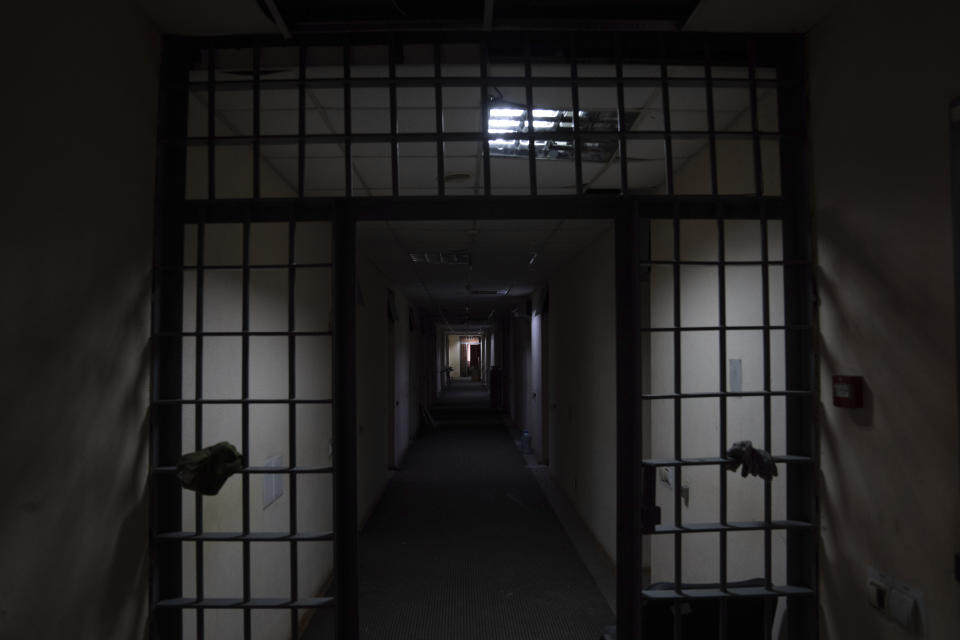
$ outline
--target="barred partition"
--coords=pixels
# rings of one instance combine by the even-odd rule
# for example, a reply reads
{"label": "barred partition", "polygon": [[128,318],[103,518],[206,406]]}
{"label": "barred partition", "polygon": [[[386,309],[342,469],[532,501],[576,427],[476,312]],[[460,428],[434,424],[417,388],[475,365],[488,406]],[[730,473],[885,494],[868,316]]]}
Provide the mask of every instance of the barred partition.
{"label": "barred partition", "polygon": [[[317,36],[290,41],[258,38],[168,39],[164,61],[154,304],[152,633],[155,638],[298,638],[310,615],[333,615],[338,639],[358,638],[356,536],[355,224],[357,220],[451,218],[615,218],[617,237],[618,443],[618,637],[732,638],[743,610],[753,613],[755,637],[769,638],[782,625],[793,639],[816,637],[815,439],[808,228],[803,165],[804,105],[801,40],[793,38],[633,33],[396,33]],[[228,439],[245,454],[245,469],[212,498],[180,490],[172,467],[181,453]],[[780,474],[771,481],[725,472],[726,448],[744,438],[774,454]]]}

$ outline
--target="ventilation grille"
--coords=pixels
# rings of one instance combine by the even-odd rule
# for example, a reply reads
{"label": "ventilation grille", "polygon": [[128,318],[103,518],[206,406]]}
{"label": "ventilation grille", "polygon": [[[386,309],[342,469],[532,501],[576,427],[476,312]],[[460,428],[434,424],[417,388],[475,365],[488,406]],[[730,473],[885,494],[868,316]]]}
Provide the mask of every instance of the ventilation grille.
{"label": "ventilation grille", "polygon": [[411,252],[408,254],[412,262],[418,264],[471,265],[471,253],[467,250],[442,250],[437,251]]}
{"label": "ventilation grille", "polygon": [[472,289],[470,292],[471,295],[490,296],[502,296],[507,295],[508,289],[500,289],[496,290],[490,289]]}

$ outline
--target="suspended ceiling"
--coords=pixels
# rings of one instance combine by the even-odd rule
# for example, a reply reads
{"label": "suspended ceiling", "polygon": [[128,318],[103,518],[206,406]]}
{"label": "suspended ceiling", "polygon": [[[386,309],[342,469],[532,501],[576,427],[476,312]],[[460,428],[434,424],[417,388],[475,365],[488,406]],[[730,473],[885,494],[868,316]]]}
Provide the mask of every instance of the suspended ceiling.
{"label": "suspended ceiling", "polygon": [[[569,264],[612,226],[611,220],[463,220],[459,221],[421,221],[365,222],[358,224],[358,251],[362,258],[371,262],[389,282],[415,305],[431,314],[444,326],[454,329],[477,328],[490,321],[507,317],[514,312],[525,313],[527,299],[559,269]],[[460,264],[413,262],[408,254],[462,249],[470,254],[470,264]]]}

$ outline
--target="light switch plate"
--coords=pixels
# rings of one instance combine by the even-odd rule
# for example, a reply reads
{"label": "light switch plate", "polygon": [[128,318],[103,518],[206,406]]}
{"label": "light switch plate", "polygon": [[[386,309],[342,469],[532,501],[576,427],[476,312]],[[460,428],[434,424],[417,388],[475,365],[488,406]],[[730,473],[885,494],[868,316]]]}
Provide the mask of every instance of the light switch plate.
{"label": "light switch plate", "polygon": [[[283,482],[281,474],[268,473],[263,475],[263,509],[266,509],[283,495]],[[264,467],[283,467],[283,459],[282,455],[277,455],[266,460]]]}
{"label": "light switch plate", "polygon": [[728,388],[730,393],[742,393],[743,389],[742,359],[730,359],[729,362]]}

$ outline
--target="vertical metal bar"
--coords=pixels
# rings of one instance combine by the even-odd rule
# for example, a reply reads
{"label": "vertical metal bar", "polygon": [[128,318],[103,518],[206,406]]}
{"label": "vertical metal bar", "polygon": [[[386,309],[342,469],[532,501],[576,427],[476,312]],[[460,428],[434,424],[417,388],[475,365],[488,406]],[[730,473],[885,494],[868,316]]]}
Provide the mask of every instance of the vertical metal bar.
{"label": "vertical metal bar", "polygon": [[[808,198],[806,134],[807,128],[805,69],[804,49],[800,41],[783,45],[778,68],[779,115],[780,131],[792,134],[780,137],[783,196],[795,204],[792,214],[783,220],[783,259],[789,263],[798,262],[808,264],[813,254]],[[787,530],[787,583],[793,586],[803,586],[818,591],[817,465],[791,465],[787,477],[787,519],[814,523],[811,530]],[[818,451],[816,413],[812,398],[790,395],[786,399],[786,437],[788,454],[816,456]],[[794,327],[815,325],[813,304],[815,298],[812,286],[813,275],[806,267],[784,267],[784,324]],[[812,389],[817,378],[812,331],[787,330],[785,336],[786,360],[786,388],[796,390]],[[791,638],[817,638],[819,613],[817,598],[791,596],[788,600],[789,611],[787,616],[788,632]]]}
{"label": "vertical metal bar", "polygon": [[[295,316],[297,257],[295,252],[296,244],[297,216],[295,209],[289,223],[288,236],[288,397],[291,401],[296,398],[296,357]],[[298,60],[298,194],[302,201],[305,193],[305,151],[306,73],[307,51],[306,46],[300,46]],[[288,456],[288,466],[292,468],[296,467],[297,437],[297,404],[290,402],[288,406],[289,433],[288,438],[289,451]],[[298,543],[294,540],[290,540],[290,597],[292,604],[298,600]],[[293,537],[298,532],[297,514],[298,500],[298,476],[291,472],[288,477],[290,489],[290,533]],[[291,638],[297,638],[299,634],[299,613],[296,607],[291,606],[290,612]]]}
{"label": "vertical metal bar", "polygon": [[[297,442],[296,437],[297,418],[296,391],[296,336],[292,334],[295,330],[295,315],[296,257],[295,252],[297,219],[292,215],[289,224],[288,247],[289,262],[288,271],[288,391],[288,418],[289,422],[288,439],[289,450],[288,455],[288,465],[292,468],[296,467]],[[289,530],[291,535],[298,533],[297,506],[298,508],[297,474],[289,473],[290,495]],[[297,544],[296,540],[290,540],[290,586],[291,602],[298,600],[298,577]],[[299,619],[297,609],[291,606],[291,637],[296,638],[299,632]]]}
{"label": "vertical metal bar", "polygon": [[[717,215],[718,263],[719,388],[721,392],[727,392],[727,335],[725,314],[726,306],[725,273],[725,223],[723,206],[718,203],[715,210]],[[715,199],[719,192],[716,141],[716,124],[713,87],[711,52],[709,42],[704,46],[704,62],[709,151],[711,194]],[[719,552],[720,588],[726,593],[728,576],[727,531],[722,529],[719,534]],[[726,395],[719,397],[719,457],[725,457],[727,445],[727,417],[728,405]],[[727,478],[725,464],[718,467],[720,500],[719,509],[719,522],[723,525],[727,525],[728,498]],[[728,608],[726,598],[720,598],[718,605],[719,618],[718,625],[718,640],[728,640]]]}
{"label": "vertical metal bar", "polygon": [[621,194],[626,194],[629,188],[628,179],[628,162],[626,133],[627,121],[626,116],[623,77],[622,48],[622,37],[617,33],[616,67],[618,124],[618,143],[620,151],[619,158],[619,167]]}
{"label": "vertical metal bar", "polygon": [[306,105],[306,62],[307,48],[304,46],[300,46],[298,52],[299,69],[298,76],[298,154],[297,177],[297,190],[298,198],[302,200],[305,194],[305,127]]}
{"label": "vertical metal bar", "polygon": [[491,196],[491,164],[488,126],[490,114],[489,86],[488,75],[489,45],[485,39],[481,44],[482,49],[481,68],[481,73],[482,135],[483,173],[483,196]]}
{"label": "vertical metal bar", "polygon": [[[198,226],[197,253],[196,292],[197,333],[195,348],[195,397],[198,401],[195,405],[195,448],[200,449],[203,445],[202,431],[203,425],[202,400],[203,350],[203,295],[205,271],[204,264],[205,225],[202,219]],[[215,80],[216,54],[215,49],[211,47],[208,51],[207,87],[208,91],[208,200],[214,200],[216,196],[215,166],[216,148],[214,144],[215,126],[215,105],[216,101]],[[202,601],[204,597],[203,581],[204,545],[203,541],[196,541],[196,585],[197,599]],[[195,531],[200,534],[203,530],[203,498],[200,492],[195,492]],[[204,609],[199,607],[196,611],[196,640],[203,640],[205,630]]]}
{"label": "vertical metal bar", "polygon": [[395,197],[399,195],[398,148],[398,144],[397,135],[398,131],[397,120],[398,116],[396,72],[394,51],[396,44],[395,36],[391,35],[388,48],[389,90],[390,114],[391,154],[391,173],[392,195]]}
{"label": "vertical metal bar", "polygon": [[260,136],[261,116],[260,110],[261,106],[261,55],[262,51],[260,47],[253,47],[253,54],[253,133],[253,140],[252,144],[253,156],[253,197],[256,202],[261,199],[260,168],[261,142]]}
{"label": "vertical metal bar", "polygon": [[[178,457],[182,451],[182,406],[159,406],[158,401],[164,398],[183,398],[182,338],[160,340],[157,336],[164,331],[181,332],[183,328],[183,270],[162,270],[163,266],[183,266],[184,230],[175,206],[185,198],[186,168],[186,147],[177,143],[159,145],[158,169],[154,229],[154,260],[151,329],[152,336],[151,425],[151,470]],[[173,608],[160,610],[155,607],[160,600],[178,598],[183,594],[183,556],[181,543],[159,543],[156,537],[161,531],[182,531],[183,491],[178,484],[151,475],[150,482],[152,500],[150,524],[151,537],[150,638],[176,640],[183,635],[182,609]],[[186,139],[188,103],[187,76],[192,48],[171,45],[165,49],[161,72],[159,139],[178,142]]]}
{"label": "vertical metal bar", "polygon": [[666,194],[672,197],[675,193],[671,127],[668,69],[666,58],[666,46],[662,35],[660,40],[661,58],[660,66],[661,76],[661,93],[663,114],[665,155]]}
{"label": "vertical metal bar", "polygon": [[[250,465],[249,407],[249,329],[250,283],[249,254],[251,226],[249,213],[247,213],[247,219],[244,223],[243,238],[242,322],[242,385],[241,448],[246,464]],[[242,542],[243,566],[243,601],[249,601],[251,597],[251,551],[249,539]],[[242,531],[245,536],[250,533],[250,478],[248,474],[242,474]],[[244,640],[251,640],[251,613],[249,608],[245,608],[243,614]]]}
{"label": "vertical metal bar", "polygon": [[[242,387],[241,396],[244,401],[241,406],[241,448],[246,464],[250,466],[249,406],[249,361],[250,253],[251,216],[249,207],[245,214],[243,233],[242,330]],[[253,52],[253,191],[255,202],[261,198],[260,172],[260,101],[261,47],[254,47]],[[249,601],[251,597],[251,548],[249,540],[244,540],[242,545],[243,565],[243,601]],[[250,475],[242,474],[242,526],[244,536],[250,534]],[[243,640],[250,640],[252,636],[252,614],[250,608],[243,608]]]}
{"label": "vertical metal bar", "polygon": [[638,212],[622,207],[615,220],[616,338],[618,347],[616,356],[617,376],[617,567],[617,638],[640,638],[642,626],[641,588],[640,579],[642,572],[642,522],[640,517],[642,465],[642,409],[639,391],[642,387],[641,370],[637,365],[642,355],[640,339],[636,327],[640,326],[640,254],[637,240],[641,232]]}
{"label": "vertical metal bar", "polygon": [[[759,204],[761,212],[761,248],[762,306],[763,376],[763,426],[764,450],[771,451],[771,396],[769,297],[769,263],[767,222],[766,209],[761,200]],[[760,197],[763,193],[762,170],[760,158],[756,80],[756,56],[755,43],[751,41],[749,53],[749,89],[753,145],[755,192]],[[772,482],[768,478],[764,483],[764,581],[768,590],[772,585],[772,533],[771,529],[772,509]],[[771,629],[770,620],[764,620],[765,637],[769,640]]]}
{"label": "vertical metal bar", "polygon": [[336,640],[357,640],[359,633],[358,597],[359,591],[358,568],[357,493],[356,370],[356,233],[355,222],[349,211],[342,205],[335,209],[334,225],[333,298],[334,370],[333,374],[334,474],[333,478],[335,502],[334,527],[335,579],[337,599]]}
{"label": "vertical metal bar", "polygon": [[436,41],[432,47],[434,62],[435,119],[437,165],[437,192],[440,197],[445,196],[445,173],[443,112],[443,86],[441,80],[440,45]]}
{"label": "vertical metal bar", "polygon": [[571,62],[570,67],[573,117],[573,124],[575,175],[576,195],[583,195],[584,191],[580,127],[579,106],[579,91],[577,50],[578,36],[574,32],[570,39]]}
{"label": "vertical metal bar", "polygon": [[[956,99],[951,103],[949,111],[951,163],[950,167],[951,185],[951,200],[953,241],[955,298],[954,302],[955,318],[955,335],[958,390],[960,390],[960,99]],[[958,393],[958,402],[960,402],[960,393]]]}
{"label": "vertical metal bar", "polygon": [[[674,392],[676,396],[674,400],[674,458],[679,461],[682,457],[682,374],[681,363],[682,359],[681,328],[681,271],[679,263],[680,257],[680,225],[676,207],[672,221],[673,233],[673,290]],[[676,593],[681,594],[682,574],[682,533],[674,533],[674,585]],[[681,506],[682,467],[678,462],[674,467],[675,482],[674,487],[674,526],[682,527]],[[674,640],[681,640],[682,626],[681,607],[675,606],[673,610],[674,623],[673,632]]]}
{"label": "vertical metal bar", "polygon": [[351,93],[352,89],[350,79],[350,63],[351,49],[349,39],[345,39],[342,45],[343,49],[343,76],[344,130],[345,140],[344,144],[345,182],[345,197],[352,197],[353,191],[352,134],[352,115],[351,108],[352,98]]}
{"label": "vertical metal bar", "polygon": [[525,43],[526,54],[524,63],[525,81],[525,107],[527,127],[528,151],[528,165],[530,188],[529,195],[537,196],[537,173],[536,168],[535,129],[533,125],[533,95],[531,59],[532,55],[530,34],[526,34]]}
{"label": "vertical metal bar", "polygon": [[754,172],[755,194],[761,197],[764,193],[763,182],[763,175],[761,157],[761,144],[758,121],[757,89],[756,80],[756,57],[755,42],[751,41],[749,53],[749,64],[748,68],[749,78],[749,93],[751,117],[752,151],[754,163]]}
{"label": "vertical metal bar", "polygon": [[208,50],[208,68],[207,89],[208,93],[207,118],[207,152],[208,192],[207,197],[209,201],[216,198],[215,181],[215,164],[216,148],[214,143],[215,139],[216,113],[215,68],[215,49],[211,48]]}
{"label": "vertical metal bar", "polygon": [[[203,445],[203,417],[201,400],[203,396],[203,344],[204,338],[202,334],[204,327],[203,314],[204,264],[205,224],[202,220],[198,225],[197,246],[196,301],[196,325],[197,331],[195,357],[195,397],[197,401],[195,405],[195,448],[200,449]],[[197,599],[202,601],[204,597],[203,578],[204,542],[196,541],[196,568],[195,572]],[[201,492],[195,492],[195,531],[200,534],[203,530],[203,500]],[[204,640],[204,610],[198,607],[196,615],[196,635],[199,640]]]}

